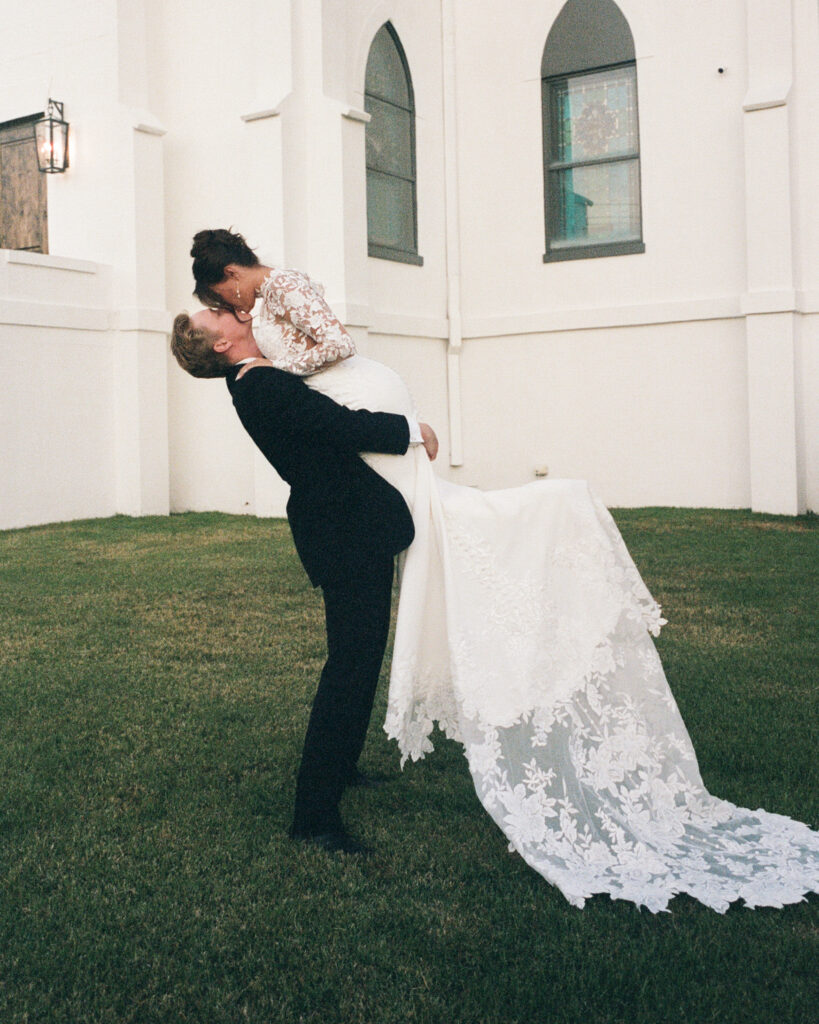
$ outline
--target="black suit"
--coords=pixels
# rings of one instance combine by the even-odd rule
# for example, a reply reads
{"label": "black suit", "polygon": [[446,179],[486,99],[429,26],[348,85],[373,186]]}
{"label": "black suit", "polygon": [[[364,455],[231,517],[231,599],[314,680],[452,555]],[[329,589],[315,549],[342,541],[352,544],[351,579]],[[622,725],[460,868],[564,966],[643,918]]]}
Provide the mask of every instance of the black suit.
{"label": "black suit", "polygon": [[313,585],[322,587],[326,614],[328,654],[312,709],[298,778],[293,831],[297,834],[315,834],[341,829],[338,804],[345,783],[356,764],[363,745],[388,634],[394,555],[411,544],[414,534],[411,516],[402,496],[358,456],[361,451],[404,454],[409,444],[409,426],[404,416],[364,410],[353,411],[310,389],[301,379],[270,367],[253,367],[237,380],[240,367],[232,367],[226,379],[240,420],[263,454],[292,489],[286,510],[297,550]]}

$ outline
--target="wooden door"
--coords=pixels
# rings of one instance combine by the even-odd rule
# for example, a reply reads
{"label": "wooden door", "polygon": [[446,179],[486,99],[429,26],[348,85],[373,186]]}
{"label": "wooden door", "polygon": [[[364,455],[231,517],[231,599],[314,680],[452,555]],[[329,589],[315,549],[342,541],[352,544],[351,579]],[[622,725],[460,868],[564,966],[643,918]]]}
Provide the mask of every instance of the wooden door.
{"label": "wooden door", "polygon": [[32,251],[48,253],[46,175],[38,170],[34,127],[37,116],[0,124],[0,248]]}

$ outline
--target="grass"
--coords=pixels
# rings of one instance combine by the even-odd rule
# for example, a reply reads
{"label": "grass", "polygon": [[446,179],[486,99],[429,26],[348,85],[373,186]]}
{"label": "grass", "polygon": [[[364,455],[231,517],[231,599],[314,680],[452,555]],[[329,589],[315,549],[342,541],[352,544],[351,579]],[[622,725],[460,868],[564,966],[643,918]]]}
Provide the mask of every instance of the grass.
{"label": "grass", "polygon": [[[458,747],[439,738],[433,755],[399,773],[397,753],[382,734],[383,691],[364,756],[365,768],[392,776],[389,787],[345,796],[349,826],[377,849],[373,859],[331,858],[285,838],[301,741],[323,654],[322,608],[296,562],[285,523],[198,513],[167,518],[78,522],[0,534],[0,669],[0,1024],[135,1022],[334,1024],[716,1024],[812,1021],[816,1012],[819,897],[781,910],[732,909],[722,917],[681,896],[663,916],[597,896],[580,912],[513,855],[480,806]],[[815,581],[819,530],[816,518],[786,519],[744,513],[647,509],[615,514],[635,558],[669,620],[658,645],[698,754],[707,786],[727,799],[818,823]]]}

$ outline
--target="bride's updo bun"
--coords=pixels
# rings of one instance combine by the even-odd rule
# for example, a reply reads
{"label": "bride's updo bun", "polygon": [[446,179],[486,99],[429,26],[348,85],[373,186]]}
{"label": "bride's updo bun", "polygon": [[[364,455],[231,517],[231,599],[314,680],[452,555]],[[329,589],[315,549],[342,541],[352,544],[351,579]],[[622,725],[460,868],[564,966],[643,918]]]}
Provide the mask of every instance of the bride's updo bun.
{"label": "bride's updo bun", "polygon": [[204,229],[195,234],[190,254],[193,258],[192,270],[195,281],[194,295],[207,306],[225,306],[224,302],[211,290],[211,286],[224,280],[226,267],[231,264],[247,267],[259,265],[258,258],[240,233],[224,229]]}

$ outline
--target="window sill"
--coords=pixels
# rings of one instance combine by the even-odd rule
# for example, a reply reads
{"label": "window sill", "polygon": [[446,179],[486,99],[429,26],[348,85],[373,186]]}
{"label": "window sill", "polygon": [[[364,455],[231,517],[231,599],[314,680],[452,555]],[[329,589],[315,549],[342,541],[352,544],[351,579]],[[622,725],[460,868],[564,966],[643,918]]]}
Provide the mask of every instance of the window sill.
{"label": "window sill", "polygon": [[637,254],[645,252],[645,244],[641,241],[631,241],[568,247],[547,251],[543,256],[543,262],[551,262]]}
{"label": "window sill", "polygon": [[410,264],[419,266],[423,266],[423,258],[416,253],[412,252],[394,249],[387,247],[370,244],[368,246],[368,255],[372,257]]}

